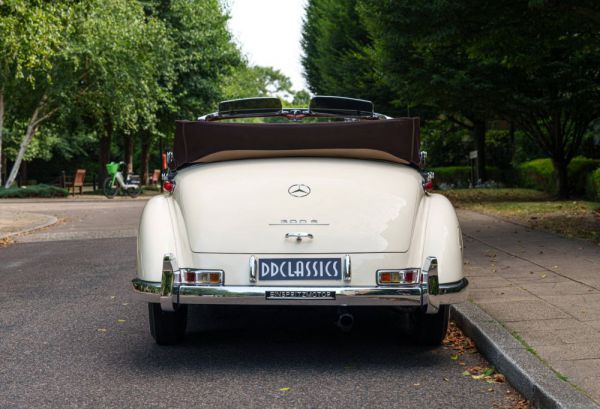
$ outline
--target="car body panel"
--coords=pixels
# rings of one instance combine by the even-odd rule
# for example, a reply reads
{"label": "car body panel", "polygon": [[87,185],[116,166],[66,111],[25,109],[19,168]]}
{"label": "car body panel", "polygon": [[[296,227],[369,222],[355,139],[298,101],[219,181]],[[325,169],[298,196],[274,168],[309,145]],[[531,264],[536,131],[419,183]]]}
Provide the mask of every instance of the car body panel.
{"label": "car body panel", "polygon": [[[457,282],[463,278],[462,261],[462,239],[454,208],[444,196],[417,191],[418,172],[408,166],[346,159],[331,160],[323,159],[267,159],[229,162],[191,167],[178,173],[176,193],[157,196],[148,201],[142,215],[138,237],[138,279],[150,282],[161,282],[163,256],[173,254],[179,267],[190,268],[220,269],[224,271],[224,285],[263,285],[259,279],[255,284],[250,281],[249,258],[340,257],[349,256],[352,261],[352,280],[347,283],[323,280],[313,285],[376,286],[375,274],[378,269],[422,268],[428,256],[438,258],[439,283]],[[288,217],[287,213],[300,215],[292,217],[330,221],[326,226],[276,225],[271,227],[268,222]],[[287,190],[295,182],[312,183],[310,196],[298,198],[290,196]],[[298,241],[284,238],[289,230],[310,230],[316,237],[312,240]],[[305,280],[270,282],[264,285],[279,286],[312,285]],[[243,184],[253,180],[262,180],[256,189],[266,195],[253,195]],[[346,179],[334,172],[349,171],[353,178]],[[233,200],[240,190],[247,196],[245,200]],[[320,189],[333,194],[338,200],[330,200]],[[352,218],[354,208],[365,213]],[[211,201],[211,191],[218,200]],[[313,201],[304,200],[314,194]],[[277,173],[278,169],[283,167],[287,170]],[[353,197],[343,198],[351,192]]]}
{"label": "car body panel", "polygon": [[[420,174],[410,167],[374,161],[321,158],[288,158],[276,159],[241,160],[190,167],[179,172],[174,197],[180,206],[192,252],[225,253],[279,253],[286,254],[376,252],[406,252],[410,246],[416,213],[423,193]],[[311,233],[315,239],[298,241],[284,238],[286,234],[297,231]],[[287,191],[294,185],[308,186],[311,192],[303,197],[294,197]]]}

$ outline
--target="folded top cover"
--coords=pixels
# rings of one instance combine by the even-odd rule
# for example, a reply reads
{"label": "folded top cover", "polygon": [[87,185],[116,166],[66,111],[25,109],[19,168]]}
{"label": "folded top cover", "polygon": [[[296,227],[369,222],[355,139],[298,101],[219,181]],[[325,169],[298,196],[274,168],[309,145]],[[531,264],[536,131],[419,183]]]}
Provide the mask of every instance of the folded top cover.
{"label": "folded top cover", "polygon": [[359,121],[354,122],[280,123],[232,123],[201,121],[177,121],[174,148],[174,157],[179,167],[194,163],[207,163],[220,161],[252,158],[317,156],[383,160],[400,163],[418,165],[419,161],[419,118],[397,118],[395,119]]}

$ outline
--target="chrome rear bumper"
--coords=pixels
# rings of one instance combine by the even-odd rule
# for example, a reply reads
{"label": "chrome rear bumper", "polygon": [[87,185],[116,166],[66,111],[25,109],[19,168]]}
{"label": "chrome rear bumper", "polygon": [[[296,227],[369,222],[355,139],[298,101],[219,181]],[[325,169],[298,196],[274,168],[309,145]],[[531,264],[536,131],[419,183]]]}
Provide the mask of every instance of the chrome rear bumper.
{"label": "chrome rear bumper", "polygon": [[[454,283],[440,283],[435,293],[430,295],[427,284],[417,284],[409,286],[387,287],[353,287],[349,286],[331,287],[300,287],[246,286],[191,286],[183,285],[166,287],[160,282],[150,282],[137,279],[133,279],[133,287],[140,298],[147,302],[160,303],[166,311],[178,304],[262,305],[328,305],[351,306],[390,306],[427,307],[427,311],[431,313],[437,312],[439,305],[458,303],[466,300],[468,280],[464,278]],[[294,298],[292,293],[289,298],[273,299],[268,299],[267,294],[274,291],[279,292],[305,292],[309,293],[328,292],[335,292],[335,299],[303,298]]]}
{"label": "chrome rear bumper", "polygon": [[161,308],[166,311],[174,311],[178,304],[262,305],[318,305],[357,306],[390,306],[423,308],[426,312],[432,314],[437,312],[440,306],[466,301],[468,281],[465,277],[459,281],[448,283],[439,283],[437,258],[428,256],[421,272],[422,276],[418,283],[389,286],[362,287],[352,286],[345,280],[346,285],[323,287],[295,286],[261,286],[257,285],[239,286],[213,285],[186,285],[174,279],[187,269],[179,269],[172,254],[167,254],[163,260],[162,282],[149,282],[137,278],[133,280],[134,290],[144,301],[161,304]]}

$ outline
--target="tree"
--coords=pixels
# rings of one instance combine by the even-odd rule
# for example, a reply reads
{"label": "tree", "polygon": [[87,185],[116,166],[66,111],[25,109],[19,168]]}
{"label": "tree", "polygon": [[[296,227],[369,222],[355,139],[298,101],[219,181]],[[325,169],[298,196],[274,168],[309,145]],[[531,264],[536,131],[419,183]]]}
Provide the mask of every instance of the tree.
{"label": "tree", "polygon": [[294,93],[292,86],[291,80],[280,71],[271,67],[242,65],[236,69],[233,73],[227,80],[223,90],[224,98],[229,99],[274,96],[280,96],[285,99],[293,97]]}
{"label": "tree", "polygon": [[146,129],[153,129],[156,125],[158,108],[167,101],[172,73],[171,63],[172,43],[168,40],[165,27],[159,20],[145,15],[142,5],[125,0],[95,1],[81,2],[77,11],[78,19],[66,58],[70,69],[78,80],[75,94],[71,102],[71,115],[79,118],[80,126],[99,134],[99,148],[98,163],[101,180],[106,173],[105,166],[110,159],[110,149],[115,135],[120,136],[129,150],[125,155],[131,171],[134,133]]}
{"label": "tree", "polygon": [[[537,143],[552,160],[556,176],[558,197],[567,198],[569,194],[567,166],[578,151],[585,133],[594,119],[600,118],[600,4],[593,0],[571,0],[561,1],[541,0],[505,2],[462,0],[457,14],[468,13],[468,18],[461,14],[462,23],[453,36],[462,42],[469,57],[499,73],[494,86],[503,92],[494,93],[502,98],[495,99],[498,109]],[[472,12],[475,9],[485,10],[485,14]]]}
{"label": "tree", "polygon": [[168,38],[173,47],[169,60],[172,66],[172,72],[168,89],[170,97],[167,103],[160,105],[157,114],[157,126],[142,134],[141,166],[143,181],[147,176],[148,162],[153,142],[166,137],[168,141],[174,130],[176,119],[195,119],[203,113],[212,111],[223,98],[225,82],[230,78],[235,69],[243,65],[242,57],[227,28],[227,21],[229,17],[218,0],[148,0],[142,2],[147,16],[155,17],[164,24]]}
{"label": "tree", "polygon": [[373,100],[379,112],[394,114],[399,112],[392,102],[395,98],[390,89],[383,79],[383,72],[376,69],[370,34],[358,15],[357,8],[357,0],[340,1],[332,0],[309,0],[306,10],[306,15],[303,26],[302,41],[303,52],[302,63],[309,88],[313,93],[323,95],[338,95]]}
{"label": "tree", "polygon": [[20,165],[28,147],[42,123],[51,118],[58,109],[57,100],[63,89],[65,83],[58,74],[62,72],[59,67],[65,40],[69,33],[72,15],[69,5],[63,1],[49,2],[18,0],[8,0],[0,3],[0,163],[2,163],[2,135],[7,123],[7,115],[11,115],[10,122],[22,120],[27,123],[12,169],[4,185],[9,188],[16,178]]}
{"label": "tree", "polygon": [[490,16],[487,9],[475,5],[471,10],[464,10],[461,2],[442,1],[438,2],[400,0],[392,3],[373,0],[360,0],[358,8],[360,15],[372,38],[377,69],[385,73],[385,81],[395,92],[397,104],[432,112],[434,117],[441,115],[471,131],[478,151],[478,174],[481,179],[486,180],[486,160],[485,137],[487,121],[498,116],[496,101],[501,98],[502,90],[498,85],[498,68],[484,63],[472,57],[464,46],[463,39],[454,35],[469,17],[474,14]]}

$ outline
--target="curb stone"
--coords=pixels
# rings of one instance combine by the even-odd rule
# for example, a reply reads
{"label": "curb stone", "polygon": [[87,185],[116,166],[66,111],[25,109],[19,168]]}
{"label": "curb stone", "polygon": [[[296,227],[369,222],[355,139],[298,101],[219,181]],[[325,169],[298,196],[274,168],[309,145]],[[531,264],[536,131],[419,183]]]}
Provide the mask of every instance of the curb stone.
{"label": "curb stone", "polygon": [[14,232],[7,233],[3,234],[0,234],[0,240],[8,238],[13,236],[17,236],[22,234],[27,233],[47,227],[52,225],[58,222],[58,220],[55,216],[47,215],[43,215],[47,217],[46,222]]}
{"label": "curb stone", "polygon": [[504,375],[511,384],[517,390],[539,409],[589,409],[600,408],[595,402],[575,389],[572,385],[559,379],[556,374],[538,358],[531,353],[519,342],[498,322],[470,301],[462,304],[453,305],[451,309],[451,317],[462,330],[468,336],[474,341],[479,351]]}

